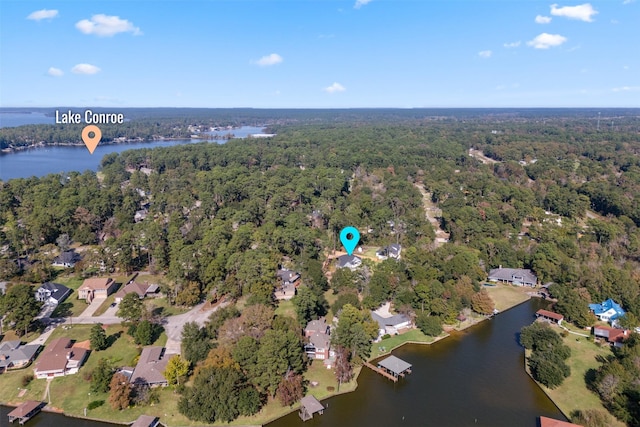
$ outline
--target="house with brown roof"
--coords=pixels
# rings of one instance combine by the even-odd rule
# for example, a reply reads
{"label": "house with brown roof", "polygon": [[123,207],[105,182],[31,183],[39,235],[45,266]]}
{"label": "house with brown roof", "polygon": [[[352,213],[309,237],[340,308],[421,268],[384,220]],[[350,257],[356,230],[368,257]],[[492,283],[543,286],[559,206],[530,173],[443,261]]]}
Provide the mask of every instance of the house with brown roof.
{"label": "house with brown roof", "polygon": [[151,387],[163,386],[167,386],[168,382],[163,373],[172,354],[167,355],[164,348],[159,346],[150,346],[144,348],[134,369],[130,379],[130,384],[145,384]]}
{"label": "house with brown roof", "polygon": [[73,346],[73,342],[68,338],[62,337],[52,341],[49,345],[47,345],[37,361],[34,371],[35,376],[40,379],[54,377],[63,376],[77,373],[79,369],[87,358],[89,351],[84,348]]}
{"label": "house with brown roof", "polygon": [[540,416],[540,427],[583,427],[579,425],[572,423],[554,419],[542,416]]}
{"label": "house with brown roof", "polygon": [[84,299],[89,302],[96,298],[105,298],[115,290],[116,284],[112,278],[90,278],[85,280],[78,290],[78,299]]}
{"label": "house with brown roof", "polygon": [[541,309],[536,312],[536,317],[540,320],[542,320],[551,323],[556,323],[560,326],[563,320],[564,320],[564,316],[560,314],[546,310],[542,309]]}
{"label": "house with brown roof", "polygon": [[607,326],[593,326],[593,333],[595,338],[599,338],[606,341],[610,344],[616,347],[623,347],[623,341],[627,339],[631,335],[629,330],[614,328]]}
{"label": "house with brown roof", "polygon": [[157,284],[140,283],[135,281],[131,281],[115,293],[115,302],[121,302],[125,295],[132,293],[136,293],[140,299],[142,299],[151,294],[157,293],[159,288]]}

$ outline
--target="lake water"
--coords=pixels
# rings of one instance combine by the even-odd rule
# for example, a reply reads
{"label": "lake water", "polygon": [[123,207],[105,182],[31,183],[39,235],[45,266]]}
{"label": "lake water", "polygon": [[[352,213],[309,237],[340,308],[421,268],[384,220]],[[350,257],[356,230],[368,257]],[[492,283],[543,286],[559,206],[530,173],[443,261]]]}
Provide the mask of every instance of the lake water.
{"label": "lake water", "polygon": [[533,322],[535,311],[548,305],[543,301],[534,298],[487,321],[432,345],[405,345],[392,353],[413,365],[412,373],[395,384],[366,368],[359,374],[357,391],[323,401],[327,407],[323,415],[315,415],[314,419],[303,423],[296,412],[271,423],[266,427],[328,426],[370,427],[374,426],[495,427],[537,427],[539,415],[563,420],[567,419],[524,371],[524,350],[516,340],[520,328]]}
{"label": "lake water", "polygon": [[[0,180],[6,180],[16,178],[24,178],[34,176],[40,177],[52,173],[75,171],[83,172],[87,170],[97,171],[102,158],[107,154],[120,152],[133,149],[163,147],[202,142],[201,140],[166,140],[158,141],[99,145],[92,155],[84,146],[53,146],[33,148],[12,153],[0,154]],[[264,127],[244,126],[236,129],[220,131],[212,134],[217,136],[221,139],[215,139],[211,142],[223,143],[227,141],[223,137],[230,132],[237,138],[245,138],[249,135],[263,133]]]}
{"label": "lake water", "polygon": [[[303,423],[296,412],[271,423],[266,427],[298,427],[327,426],[372,427],[384,426],[431,427],[537,427],[540,415],[567,421],[563,415],[524,371],[524,349],[518,344],[517,334],[521,328],[534,320],[534,312],[547,305],[544,301],[532,299],[485,322],[432,345],[406,345],[392,353],[413,365],[413,373],[395,384],[366,368],[359,374],[357,391],[323,401],[326,407],[323,415],[317,415],[311,420]],[[41,413],[28,423],[27,427],[104,427],[109,425],[96,422],[62,418],[56,414]],[[0,406],[0,424],[5,421],[8,408]]]}
{"label": "lake water", "polygon": [[53,116],[46,116],[45,113],[39,112],[24,112],[0,111],[0,128],[5,127],[13,127],[31,124],[54,124],[55,120]]}

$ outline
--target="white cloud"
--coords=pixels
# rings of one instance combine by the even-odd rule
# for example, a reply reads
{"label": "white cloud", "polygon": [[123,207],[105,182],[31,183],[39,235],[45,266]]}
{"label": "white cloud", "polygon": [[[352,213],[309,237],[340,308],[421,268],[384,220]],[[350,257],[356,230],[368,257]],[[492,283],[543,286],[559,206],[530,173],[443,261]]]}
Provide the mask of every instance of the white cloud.
{"label": "white cloud", "polygon": [[623,3],[623,5],[627,5],[632,3],[636,1],[637,0],[624,0]]}
{"label": "white cloud", "polygon": [[366,5],[372,1],[373,0],[356,0],[355,5],[354,3],[354,8],[357,9],[361,8],[362,6]]}
{"label": "white cloud", "polygon": [[254,63],[262,67],[270,66],[278,64],[282,62],[283,62],[283,58],[279,55],[275,53],[274,53],[262,57]]}
{"label": "white cloud", "polygon": [[58,10],[51,10],[43,9],[41,10],[35,11],[28,15],[26,19],[38,21],[45,19],[50,19],[54,18],[58,16]]}
{"label": "white cloud", "polygon": [[73,73],[78,74],[92,75],[97,73],[102,70],[97,66],[85,63],[81,63],[74,66],[71,70]]}
{"label": "white cloud", "polygon": [[598,13],[592,6],[589,2],[584,4],[575,6],[568,6],[560,7],[556,4],[551,5],[550,14],[556,16],[562,16],[571,19],[579,20],[587,22],[593,22],[592,16]]}
{"label": "white cloud", "polygon": [[620,87],[617,87],[612,89],[612,91],[617,92],[633,92],[640,91],[640,86],[624,86]]}
{"label": "white cloud", "polygon": [[131,32],[134,35],[141,35],[142,33],[140,29],[136,27],[129,21],[125,19],[121,19],[117,16],[110,16],[102,14],[97,14],[92,16],[90,20],[84,19],[76,23],[76,28],[84,34],[91,34],[103,37],[109,37],[119,33]]}
{"label": "white cloud", "polygon": [[521,41],[515,41],[517,42],[504,43],[503,47],[504,46],[506,48],[515,48],[520,46],[521,45]]}
{"label": "white cloud", "polygon": [[547,16],[537,15],[535,18],[535,22],[539,24],[547,24],[551,22],[552,20],[552,18]]}
{"label": "white cloud", "polygon": [[492,51],[490,50],[484,50],[479,52],[478,51],[478,56],[480,56],[482,58],[490,58],[492,55]]}
{"label": "white cloud", "polygon": [[526,44],[537,49],[547,49],[551,47],[559,46],[567,41],[567,38],[557,34],[542,33]]}
{"label": "white cloud", "polygon": [[47,73],[49,76],[58,77],[62,76],[64,73],[63,71],[59,69],[54,67],[50,67],[47,72]]}
{"label": "white cloud", "polygon": [[333,84],[323,89],[325,91],[329,93],[332,93],[343,92],[347,89],[344,86],[339,83],[335,82]]}

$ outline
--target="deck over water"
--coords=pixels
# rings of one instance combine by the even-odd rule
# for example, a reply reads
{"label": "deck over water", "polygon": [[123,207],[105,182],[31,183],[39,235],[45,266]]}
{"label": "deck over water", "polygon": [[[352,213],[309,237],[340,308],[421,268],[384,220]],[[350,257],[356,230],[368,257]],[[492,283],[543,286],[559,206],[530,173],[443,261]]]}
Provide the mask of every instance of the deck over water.
{"label": "deck over water", "polygon": [[389,373],[383,369],[377,367],[373,365],[368,362],[365,362],[364,365],[365,366],[385,377],[395,382],[399,381],[398,380],[398,377],[395,376]]}

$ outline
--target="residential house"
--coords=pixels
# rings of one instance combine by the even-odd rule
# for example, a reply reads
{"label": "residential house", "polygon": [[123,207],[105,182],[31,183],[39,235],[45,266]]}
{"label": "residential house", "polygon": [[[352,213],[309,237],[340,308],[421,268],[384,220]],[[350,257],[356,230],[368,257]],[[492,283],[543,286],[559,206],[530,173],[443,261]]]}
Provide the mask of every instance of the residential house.
{"label": "residential house", "polygon": [[564,319],[563,315],[553,312],[542,309],[541,309],[536,312],[536,318],[541,319],[550,323],[556,323],[559,325],[561,325]]}
{"label": "residential house", "polygon": [[593,333],[595,338],[599,338],[605,340],[610,344],[616,347],[620,347],[623,345],[623,341],[627,339],[630,335],[630,330],[614,328],[607,326],[593,326]]}
{"label": "residential house", "polygon": [[4,281],[0,281],[0,295],[4,295],[6,293],[7,289],[8,282]]}
{"label": "residential house", "polygon": [[116,302],[120,303],[126,294],[133,293],[137,294],[141,300],[147,296],[157,294],[159,288],[157,284],[140,283],[132,280],[123,287],[116,292],[115,297]]}
{"label": "residential house", "polygon": [[160,425],[159,418],[154,416],[144,415],[140,415],[136,420],[130,427],[156,427]]}
{"label": "residential house", "polygon": [[337,268],[348,268],[353,271],[359,267],[362,263],[362,259],[356,256],[352,255],[343,255],[338,257],[338,261]]}
{"label": "residential house", "polygon": [[65,299],[72,293],[71,289],[70,289],[63,285],[51,282],[46,282],[41,285],[36,291],[35,296],[36,299],[49,305],[57,305]]}
{"label": "residential house", "polygon": [[323,317],[322,319],[310,321],[305,328],[305,336],[307,340],[307,344],[305,344],[304,349],[309,358],[321,360],[328,360],[335,357],[335,353],[330,349],[330,328]]}
{"label": "residential house", "polygon": [[168,382],[163,374],[169,359],[173,355],[166,355],[164,347],[154,346],[144,347],[134,370],[130,379],[130,384],[145,384],[151,387],[163,386],[167,386]]}
{"label": "residential house", "polygon": [[112,278],[90,278],[85,280],[78,290],[78,299],[84,299],[89,302],[96,298],[105,298],[115,290],[116,285]]}
{"label": "residential house", "polygon": [[77,262],[81,259],[80,255],[75,252],[75,250],[69,250],[63,252],[58,256],[54,260],[52,264],[53,266],[58,267],[69,268],[73,268]]}
{"label": "residential house", "polygon": [[390,245],[379,249],[376,253],[377,258],[381,260],[385,260],[389,258],[396,259],[400,259],[401,255],[401,244],[392,244]]}
{"label": "residential house", "polygon": [[36,378],[42,379],[46,378],[63,376],[77,373],[79,369],[87,358],[89,351],[84,348],[73,346],[73,342],[68,338],[62,337],[52,341],[49,345],[47,345],[37,361],[34,371]]}
{"label": "residential house", "polygon": [[539,423],[540,427],[582,427],[580,425],[568,422],[558,420],[542,416],[540,416],[540,421]]}
{"label": "residential house", "polygon": [[404,314],[400,314],[392,315],[386,317],[372,310],[371,314],[372,318],[378,323],[379,327],[379,335],[381,336],[386,334],[393,335],[397,334],[403,330],[410,329],[413,325],[410,317]]}
{"label": "residential house", "polygon": [[499,268],[490,270],[488,280],[494,282],[508,283],[521,286],[527,286],[534,287],[537,283],[537,278],[530,269],[510,268],[503,268],[500,266]]}
{"label": "residential house", "polygon": [[4,372],[5,370],[22,368],[29,365],[34,360],[41,345],[36,344],[26,345],[21,345],[20,340],[13,340],[0,343],[0,373]]}
{"label": "residential house", "polygon": [[589,304],[589,308],[599,320],[607,322],[612,322],[625,315],[625,312],[620,305],[610,298],[605,301],[599,304]]}
{"label": "residential house", "polygon": [[281,300],[291,300],[296,293],[296,288],[299,284],[300,274],[296,272],[289,270],[285,269],[281,269],[277,271],[277,276],[279,280],[279,283],[276,289],[275,294],[276,299]]}
{"label": "residential house", "polygon": [[143,209],[136,211],[134,217],[134,222],[137,223],[142,221],[146,218],[148,214],[148,210],[146,209]]}

